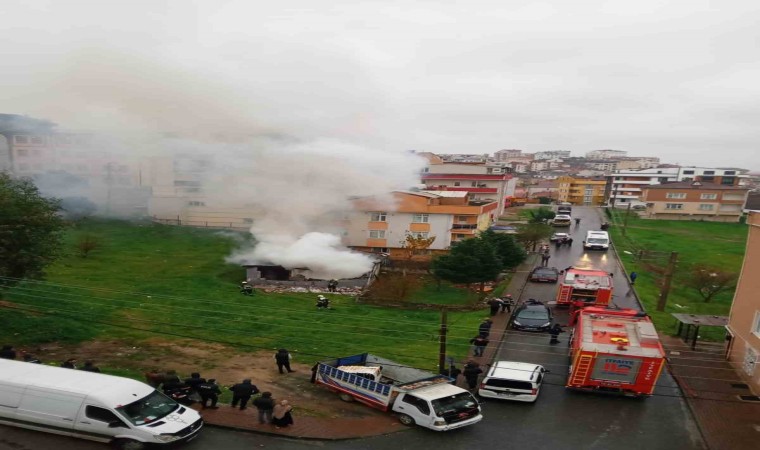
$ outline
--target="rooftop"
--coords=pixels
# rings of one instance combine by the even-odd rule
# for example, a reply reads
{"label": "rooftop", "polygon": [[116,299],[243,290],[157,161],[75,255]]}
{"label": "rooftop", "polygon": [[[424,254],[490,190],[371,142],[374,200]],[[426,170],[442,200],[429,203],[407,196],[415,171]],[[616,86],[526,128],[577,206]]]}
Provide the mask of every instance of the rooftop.
{"label": "rooftop", "polygon": [[739,190],[746,191],[750,188],[743,186],[725,185],[707,182],[693,181],[684,181],[682,182],[671,182],[643,187],[641,189],[682,189],[705,190]]}

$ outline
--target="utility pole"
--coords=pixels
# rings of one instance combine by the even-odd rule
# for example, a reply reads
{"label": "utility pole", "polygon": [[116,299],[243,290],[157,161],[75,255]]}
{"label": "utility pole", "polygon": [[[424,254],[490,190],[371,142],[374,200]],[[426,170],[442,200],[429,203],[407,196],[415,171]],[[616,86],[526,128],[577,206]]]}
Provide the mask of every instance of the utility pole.
{"label": "utility pole", "polygon": [[622,231],[622,235],[626,237],[626,232],[627,228],[628,220],[630,213],[632,204],[629,201],[627,208],[626,213],[624,217],[624,222]]}
{"label": "utility pole", "polygon": [[671,253],[668,265],[666,269],[665,276],[661,288],[657,305],[657,311],[664,311],[666,304],[668,295],[670,290],[671,284],[678,258],[678,252],[671,252]]}
{"label": "utility pole", "polygon": [[447,310],[445,307],[441,309],[441,320],[439,338],[439,342],[440,346],[439,351],[439,373],[443,373],[446,368],[446,346],[447,324]]}

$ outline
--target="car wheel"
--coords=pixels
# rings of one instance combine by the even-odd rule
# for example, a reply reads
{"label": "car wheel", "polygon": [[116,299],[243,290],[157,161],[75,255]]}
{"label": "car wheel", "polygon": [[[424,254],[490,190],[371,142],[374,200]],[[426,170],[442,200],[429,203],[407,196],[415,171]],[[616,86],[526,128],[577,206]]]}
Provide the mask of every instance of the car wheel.
{"label": "car wheel", "polygon": [[355,401],[355,398],[352,396],[346,393],[341,392],[340,394],[339,392],[339,397],[342,401],[347,402],[351,402]]}
{"label": "car wheel", "polygon": [[400,414],[399,419],[399,420],[402,424],[406,426],[410,426],[415,425],[415,421],[414,420],[411,416],[404,414]]}
{"label": "car wheel", "polygon": [[144,450],[146,447],[145,443],[139,441],[128,439],[118,439],[112,442],[115,449],[122,450]]}

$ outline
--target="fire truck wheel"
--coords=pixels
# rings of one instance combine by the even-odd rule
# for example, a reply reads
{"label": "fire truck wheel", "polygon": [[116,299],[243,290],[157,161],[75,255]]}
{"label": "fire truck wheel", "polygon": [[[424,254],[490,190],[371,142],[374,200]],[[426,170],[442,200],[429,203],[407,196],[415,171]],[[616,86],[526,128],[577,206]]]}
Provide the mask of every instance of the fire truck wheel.
{"label": "fire truck wheel", "polygon": [[347,402],[352,402],[356,399],[354,397],[346,393],[339,393],[339,397],[342,401]]}
{"label": "fire truck wheel", "polygon": [[415,422],[413,418],[408,415],[404,414],[400,414],[399,419],[402,424],[406,426],[410,426],[415,425]]}

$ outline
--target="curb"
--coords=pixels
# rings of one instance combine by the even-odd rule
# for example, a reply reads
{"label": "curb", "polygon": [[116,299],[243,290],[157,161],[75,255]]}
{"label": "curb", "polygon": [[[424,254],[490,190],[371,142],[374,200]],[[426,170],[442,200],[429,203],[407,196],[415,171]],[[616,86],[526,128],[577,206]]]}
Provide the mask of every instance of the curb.
{"label": "curb", "polygon": [[272,431],[261,430],[242,427],[238,427],[230,425],[217,424],[209,423],[204,421],[204,426],[225,430],[229,430],[276,437],[307,441],[319,441],[334,442],[368,438],[380,436],[384,436],[410,430],[411,428],[404,427],[400,429],[382,433],[363,436],[341,437],[323,437],[303,436],[280,433]]}

